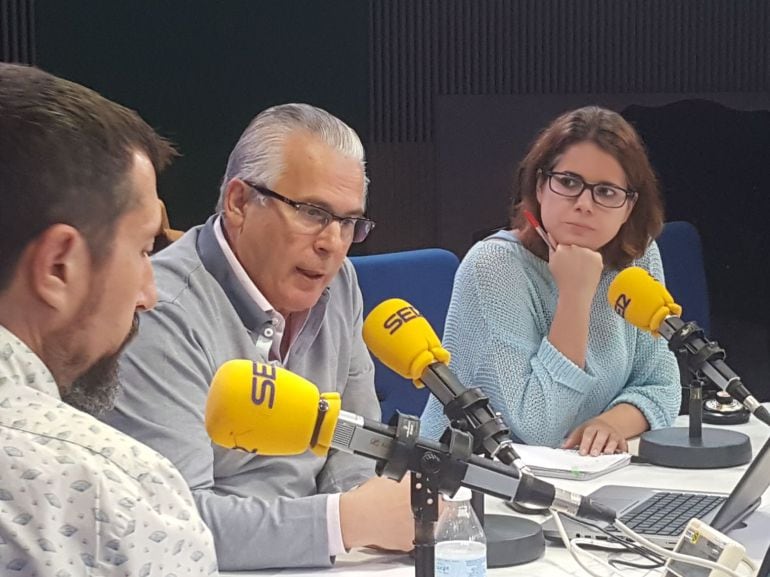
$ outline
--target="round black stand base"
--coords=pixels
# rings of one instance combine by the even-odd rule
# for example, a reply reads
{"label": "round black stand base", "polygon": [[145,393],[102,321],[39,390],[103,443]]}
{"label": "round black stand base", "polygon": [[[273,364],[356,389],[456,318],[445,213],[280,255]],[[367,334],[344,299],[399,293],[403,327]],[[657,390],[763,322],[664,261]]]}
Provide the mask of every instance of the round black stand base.
{"label": "round black stand base", "polygon": [[507,515],[484,515],[484,529],[487,540],[487,567],[506,567],[525,563],[536,560],[544,553],[545,543],[541,525],[531,520]]}
{"label": "round black stand base", "polygon": [[737,409],[729,410],[710,410],[711,403],[707,400],[703,410],[702,421],[705,423],[719,425],[728,425],[743,424],[748,422],[750,417],[750,412],[740,405]]}
{"label": "round black stand base", "polygon": [[751,460],[752,452],[749,438],[744,434],[733,431],[709,428],[703,428],[701,438],[691,439],[688,428],[678,427],[648,431],[642,435],[639,446],[639,457],[653,464],[666,467],[692,469],[726,468],[746,464]]}

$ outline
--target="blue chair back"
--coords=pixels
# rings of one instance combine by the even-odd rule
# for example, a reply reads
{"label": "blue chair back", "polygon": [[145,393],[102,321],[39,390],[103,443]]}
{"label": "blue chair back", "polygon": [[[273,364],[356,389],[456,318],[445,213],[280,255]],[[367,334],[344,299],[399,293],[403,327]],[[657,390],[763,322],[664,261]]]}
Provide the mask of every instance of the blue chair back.
{"label": "blue chair back", "polygon": [[[382,301],[392,298],[402,298],[417,308],[429,322],[441,339],[443,335],[445,319],[451,295],[454,277],[459,261],[453,253],[442,249],[421,249],[417,250],[356,257],[350,258],[356,270],[364,302],[364,317]],[[397,410],[412,415],[420,416],[429,395],[427,388],[418,389],[409,381],[401,377],[375,359],[375,384],[382,411],[382,421],[388,423]]]}
{"label": "blue chair back", "polygon": [[677,303],[683,307],[682,319],[695,321],[706,333],[710,335],[710,315],[708,291],[700,236],[696,228],[690,223],[683,221],[673,221],[665,223],[663,231],[657,241],[661,254],[667,287]]}

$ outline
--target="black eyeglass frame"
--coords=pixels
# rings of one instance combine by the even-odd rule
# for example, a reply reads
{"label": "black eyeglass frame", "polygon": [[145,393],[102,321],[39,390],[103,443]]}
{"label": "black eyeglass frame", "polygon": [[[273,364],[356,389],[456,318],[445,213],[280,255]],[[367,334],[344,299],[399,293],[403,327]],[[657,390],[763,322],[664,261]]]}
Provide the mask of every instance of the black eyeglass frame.
{"label": "black eyeglass frame", "polygon": [[[244,180],[243,182],[252,189],[266,197],[273,198],[286,204],[298,211],[303,207],[309,207],[319,211],[327,216],[327,222],[319,231],[319,233],[325,229],[331,222],[336,221],[342,224],[345,220],[353,223],[353,243],[359,243],[364,241],[375,227],[377,222],[365,217],[339,216],[322,207],[311,203],[295,201],[284,196],[264,186],[258,185]],[[364,233],[362,238],[356,240],[356,232],[362,224]]]}
{"label": "black eyeglass frame", "polygon": [[[592,200],[601,207],[612,209],[621,208],[631,199],[636,198],[638,192],[613,184],[609,184],[604,182],[592,183],[587,182],[582,176],[571,172],[553,171],[542,170],[538,171],[547,178],[549,188],[554,194],[568,198],[579,198],[586,189],[590,189]],[[622,204],[616,206],[608,206],[597,199],[595,193],[596,186],[603,186],[617,190],[626,194]],[[577,194],[565,194],[554,189],[551,180],[552,176],[562,176],[569,177],[582,182],[583,186]]]}

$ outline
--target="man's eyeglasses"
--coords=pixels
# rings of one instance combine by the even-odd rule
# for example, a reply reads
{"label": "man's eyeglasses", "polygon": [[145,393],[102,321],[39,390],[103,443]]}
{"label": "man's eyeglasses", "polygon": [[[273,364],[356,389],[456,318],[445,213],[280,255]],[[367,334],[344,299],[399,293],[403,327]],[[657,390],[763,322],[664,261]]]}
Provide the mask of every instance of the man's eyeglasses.
{"label": "man's eyeglasses", "polygon": [[579,175],[567,172],[541,171],[543,175],[547,177],[550,190],[561,196],[575,198],[580,196],[587,187],[590,191],[594,202],[601,206],[608,208],[620,208],[630,199],[635,198],[637,192],[625,189],[619,186],[602,183],[588,183]]}
{"label": "man's eyeglasses", "polygon": [[322,231],[333,221],[339,221],[342,238],[355,243],[363,242],[375,226],[375,222],[367,218],[338,216],[323,208],[309,203],[294,201],[263,186],[244,181],[244,183],[263,196],[279,200],[295,209],[296,221],[308,234],[318,234]]}

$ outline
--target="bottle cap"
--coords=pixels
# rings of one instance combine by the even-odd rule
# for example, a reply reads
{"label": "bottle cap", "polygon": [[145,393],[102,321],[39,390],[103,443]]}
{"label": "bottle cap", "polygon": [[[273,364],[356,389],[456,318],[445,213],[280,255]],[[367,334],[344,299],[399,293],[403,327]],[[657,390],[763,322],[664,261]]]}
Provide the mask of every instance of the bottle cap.
{"label": "bottle cap", "polygon": [[466,487],[460,487],[457,491],[454,496],[451,497],[446,495],[443,497],[445,501],[457,502],[470,501],[472,496],[471,490]]}

